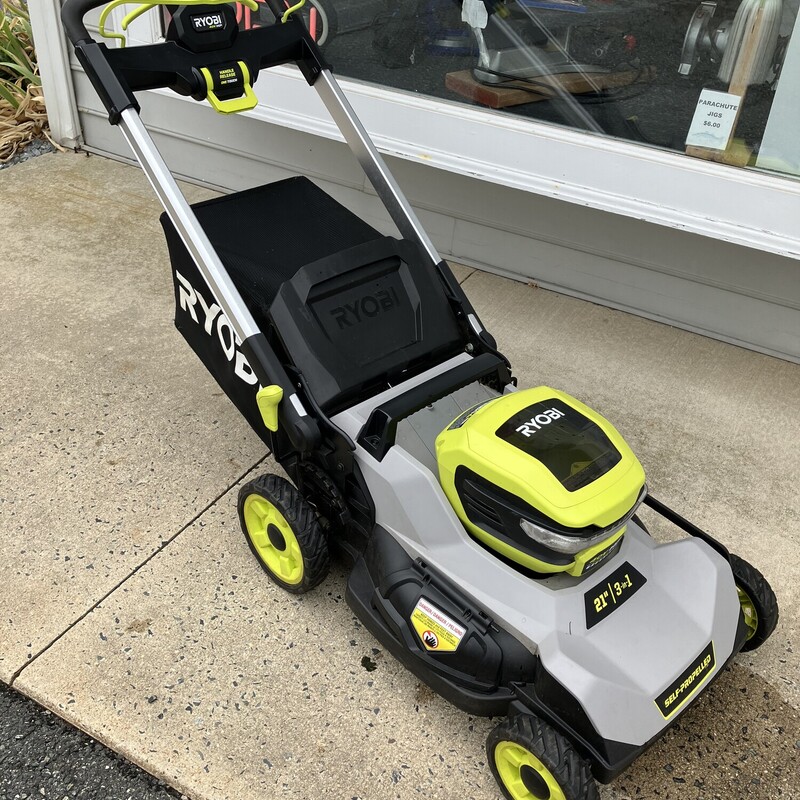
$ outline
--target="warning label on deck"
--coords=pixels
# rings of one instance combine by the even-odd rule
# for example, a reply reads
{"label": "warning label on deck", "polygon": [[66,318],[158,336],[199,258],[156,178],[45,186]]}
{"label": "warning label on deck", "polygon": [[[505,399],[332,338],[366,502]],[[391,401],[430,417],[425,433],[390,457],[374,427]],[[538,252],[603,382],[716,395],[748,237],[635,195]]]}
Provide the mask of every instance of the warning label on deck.
{"label": "warning label on deck", "polygon": [[460,625],[442,611],[423,598],[420,598],[411,616],[411,621],[425,648],[430,651],[447,652],[452,652],[456,650],[466,632],[465,628]]}

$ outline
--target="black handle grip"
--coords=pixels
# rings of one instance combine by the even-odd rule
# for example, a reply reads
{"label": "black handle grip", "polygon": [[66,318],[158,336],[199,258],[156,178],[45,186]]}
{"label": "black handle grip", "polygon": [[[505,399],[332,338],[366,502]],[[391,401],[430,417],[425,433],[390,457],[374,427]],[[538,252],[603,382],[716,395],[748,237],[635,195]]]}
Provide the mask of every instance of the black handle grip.
{"label": "black handle grip", "polygon": [[84,42],[91,41],[91,37],[83,21],[86,14],[93,9],[106,5],[109,0],[66,0],[61,10],[61,18],[68,37],[74,46]]}
{"label": "black handle grip", "polygon": [[[109,119],[112,124],[118,124],[122,111],[128,108],[139,109],[133,93],[144,89],[168,88],[180,94],[201,100],[206,98],[206,85],[198,70],[241,61],[247,63],[251,85],[256,81],[260,70],[289,62],[296,63],[309,84],[313,84],[322,70],[330,68],[299,18],[290,19],[288,25],[275,24],[244,31],[239,30],[232,10],[226,4],[212,3],[226,10],[228,27],[232,29],[232,34],[218,42],[187,43],[186,38],[177,31],[168,32],[168,41],[142,46],[109,49],[91,38],[83,22],[85,14],[106,4],[109,0],[66,0],[62,10],[62,20],[78,58],[109,112]],[[269,0],[271,5],[280,6],[280,0]],[[180,10],[173,18],[178,21]]]}

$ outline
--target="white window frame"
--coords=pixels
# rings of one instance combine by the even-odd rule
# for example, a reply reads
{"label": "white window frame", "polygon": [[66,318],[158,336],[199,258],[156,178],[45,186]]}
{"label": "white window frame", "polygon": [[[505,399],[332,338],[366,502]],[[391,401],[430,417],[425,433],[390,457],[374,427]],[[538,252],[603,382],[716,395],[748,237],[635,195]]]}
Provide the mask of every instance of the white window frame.
{"label": "white window frame", "polygon": [[29,0],[29,10],[37,53],[37,57],[45,98],[51,135],[63,146],[74,148],[80,144],[80,124],[74,94],[69,63],[69,48],[60,19],[60,0]]}
{"label": "white window frame", "polygon": [[[344,79],[340,82],[361,119],[383,153],[517,189],[765,251],[800,259],[800,180],[705,161],[681,154],[469,106]],[[260,77],[257,87],[261,103],[251,114],[263,121],[334,139],[341,139],[314,92],[302,91],[304,80],[294,67],[279,67]]]}
{"label": "white window frame", "polygon": [[[467,105],[341,78],[343,88],[382,153],[505,186],[800,260],[800,181],[782,176],[709,162],[680,154]],[[262,73],[255,88],[261,102],[249,115],[263,121],[331,139],[342,139],[315,93],[307,90],[298,69],[285,65]],[[134,22],[130,31],[130,46],[158,41],[160,35],[158,16],[151,14]],[[114,12],[116,29],[122,12]],[[179,101],[193,101],[173,95]]]}

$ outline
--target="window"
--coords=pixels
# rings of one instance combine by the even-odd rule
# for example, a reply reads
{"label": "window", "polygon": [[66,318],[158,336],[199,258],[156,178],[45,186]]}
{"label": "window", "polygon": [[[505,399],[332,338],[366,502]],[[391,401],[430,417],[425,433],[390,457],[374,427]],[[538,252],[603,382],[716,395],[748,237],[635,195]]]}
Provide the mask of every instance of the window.
{"label": "window", "polygon": [[[309,0],[301,13],[339,76],[483,109],[488,113],[535,120],[724,163],[794,175],[800,174],[800,137],[793,135],[800,120],[795,86],[800,80],[800,36],[794,49],[792,35],[798,8],[778,0],[548,0],[397,0]],[[239,7],[244,26],[272,23],[267,6],[259,14]]]}

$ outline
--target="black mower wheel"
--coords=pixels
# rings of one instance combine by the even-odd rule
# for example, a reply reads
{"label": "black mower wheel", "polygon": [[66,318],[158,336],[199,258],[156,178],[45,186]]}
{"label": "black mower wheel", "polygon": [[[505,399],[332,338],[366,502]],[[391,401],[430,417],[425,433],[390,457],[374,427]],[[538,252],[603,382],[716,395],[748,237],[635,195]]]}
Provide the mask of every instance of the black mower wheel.
{"label": "black mower wheel", "polygon": [[730,562],[748,632],[742,651],[754,650],[763,644],[772,633],[777,625],[779,615],[777,599],[769,583],[757,569],[739,556],[731,554]]}
{"label": "black mower wheel", "polygon": [[273,474],[265,474],[243,485],[239,493],[237,505],[240,523],[249,547],[264,570],[274,582],[290,593],[302,594],[317,586],[329,572],[329,558],[328,543],[315,512],[293,485],[283,478]]}
{"label": "black mower wheel", "polygon": [[575,750],[570,742],[547,723],[530,714],[518,714],[493,728],[488,737],[486,747],[489,764],[506,800],[599,800],[599,792],[587,763]]}

